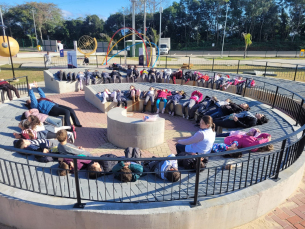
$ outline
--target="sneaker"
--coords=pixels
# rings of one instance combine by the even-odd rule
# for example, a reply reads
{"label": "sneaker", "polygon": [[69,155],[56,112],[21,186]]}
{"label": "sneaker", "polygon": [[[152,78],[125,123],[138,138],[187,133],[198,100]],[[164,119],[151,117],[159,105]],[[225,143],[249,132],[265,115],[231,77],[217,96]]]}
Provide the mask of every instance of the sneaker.
{"label": "sneaker", "polygon": [[66,133],[68,134],[68,138],[73,144],[75,141],[74,136],[75,135],[71,132]]}
{"label": "sneaker", "polygon": [[176,114],[173,112],[172,111],[171,116],[174,116]]}
{"label": "sneaker", "polygon": [[159,113],[159,109],[158,107],[156,113],[158,114]]}
{"label": "sneaker", "polygon": [[185,117],[184,113],[182,117],[185,118]]}
{"label": "sneaker", "polygon": [[165,108],[162,109],[162,114],[164,114],[165,110]]}
{"label": "sneaker", "polygon": [[169,115],[171,115],[171,112],[169,110]]}
{"label": "sneaker", "polygon": [[189,119],[189,116],[187,116],[186,119]]}

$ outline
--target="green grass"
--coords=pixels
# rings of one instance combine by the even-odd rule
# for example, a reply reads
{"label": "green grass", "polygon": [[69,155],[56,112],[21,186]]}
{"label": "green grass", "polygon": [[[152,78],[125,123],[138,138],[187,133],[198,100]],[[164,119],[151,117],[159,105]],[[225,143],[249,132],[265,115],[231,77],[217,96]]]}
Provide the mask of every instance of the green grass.
{"label": "green grass", "polygon": [[[28,76],[28,80],[29,82],[38,81],[36,82],[44,81],[44,77],[43,72],[44,68],[20,68],[20,65],[22,64],[14,64],[15,77]],[[13,77],[13,75],[11,65],[2,65],[0,68],[1,68],[0,77],[0,79],[12,79]],[[26,78],[22,78],[18,81],[21,82],[26,82]]]}

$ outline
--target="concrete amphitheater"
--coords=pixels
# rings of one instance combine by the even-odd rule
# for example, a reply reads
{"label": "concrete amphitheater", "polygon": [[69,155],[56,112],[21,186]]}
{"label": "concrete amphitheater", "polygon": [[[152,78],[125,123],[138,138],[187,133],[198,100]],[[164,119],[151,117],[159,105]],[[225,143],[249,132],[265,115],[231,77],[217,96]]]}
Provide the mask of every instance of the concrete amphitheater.
{"label": "concrete amphitheater", "polygon": [[[39,228],[43,226],[49,228],[60,228],[57,223],[64,222],[63,227],[90,228],[102,223],[105,228],[115,228],[119,227],[132,228],[174,228],[202,228],[203,225],[209,228],[230,228],[244,224],[268,212],[279,204],[295,190],[303,174],[303,155],[289,167],[280,173],[280,180],[274,182],[262,168],[272,167],[270,158],[281,149],[281,142],[276,142],[274,151],[270,152],[253,153],[245,152],[241,159],[227,159],[220,156],[214,156],[210,158],[207,169],[200,173],[199,187],[199,199],[201,206],[190,208],[195,186],[195,173],[188,171],[182,172],[182,178],[180,182],[174,184],[159,180],[150,174],[145,176],[135,183],[123,184],[113,179],[113,175],[104,176],[96,180],[87,180],[85,172],[79,172],[82,201],[86,203],[86,207],[82,209],[72,209],[76,197],[74,176],[61,177],[57,176],[57,162],[45,164],[35,161],[34,156],[27,156],[1,149],[1,165],[0,186],[2,194],[0,206],[10,209],[20,219],[17,223],[9,213],[4,213],[0,218],[0,222],[20,228]],[[106,136],[107,132],[106,114],[101,113],[93,104],[92,100],[100,99],[95,94],[105,88],[127,90],[131,84],[124,83],[120,84],[101,84],[88,86],[84,92],[73,92],[66,94],[48,95],[52,100],[75,109],[83,127],[78,129],[78,137],[74,145],[82,145],[96,156],[108,153],[113,153],[119,156],[123,156],[123,150],[109,143]],[[284,137],[298,130],[301,126],[295,126],[295,121],[280,111],[260,102],[238,95],[206,88],[181,85],[150,83],[141,82],[133,85],[142,90],[146,90],[151,86],[173,90],[184,90],[189,95],[197,89],[205,95],[214,95],[221,100],[228,98],[238,103],[245,102],[249,104],[253,113],[265,113],[270,120],[268,124],[260,126],[261,131],[270,133],[274,139]],[[191,122],[180,117],[172,117],[167,114],[159,114],[165,121],[165,142],[159,147],[155,147],[144,150],[144,156],[149,157],[155,156],[164,157],[171,153],[175,153],[174,142],[179,138],[193,135],[198,129]],[[0,118],[2,122],[0,126],[1,144],[5,146],[12,146],[12,131],[18,131],[18,124],[21,114],[26,109],[22,106],[26,97],[12,102],[0,105]],[[249,165],[239,167],[234,170],[224,170],[223,168],[228,162]],[[298,140],[299,135],[294,135],[287,139],[287,144],[292,144]],[[142,117],[140,113],[135,111],[129,113],[129,117]],[[35,212],[37,221],[33,222],[27,219]],[[17,170],[22,170],[21,174],[17,174]],[[224,181],[223,177],[229,178]],[[47,214],[48,218],[42,217]]]}

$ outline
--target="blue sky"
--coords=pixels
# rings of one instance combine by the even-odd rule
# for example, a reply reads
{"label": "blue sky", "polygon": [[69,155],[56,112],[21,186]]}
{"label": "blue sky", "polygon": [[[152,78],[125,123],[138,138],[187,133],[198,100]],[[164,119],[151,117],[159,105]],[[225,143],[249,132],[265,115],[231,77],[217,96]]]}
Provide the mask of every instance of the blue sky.
{"label": "blue sky", "polygon": [[[39,2],[51,2],[58,5],[59,8],[62,9],[65,18],[69,18],[85,17],[86,15],[95,14],[101,18],[105,20],[112,14],[119,12],[122,7],[129,7],[131,3],[129,0],[39,0]],[[18,4],[22,4],[27,1],[21,0],[13,0],[8,4],[11,6]],[[169,3],[171,3],[175,0],[168,0]]]}

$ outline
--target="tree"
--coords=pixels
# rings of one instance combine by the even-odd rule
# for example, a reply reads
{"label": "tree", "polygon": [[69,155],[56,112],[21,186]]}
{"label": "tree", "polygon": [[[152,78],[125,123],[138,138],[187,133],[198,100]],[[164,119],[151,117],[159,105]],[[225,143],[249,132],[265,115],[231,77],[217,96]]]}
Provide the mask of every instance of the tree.
{"label": "tree", "polygon": [[252,40],[252,37],[250,33],[244,33],[243,31],[242,36],[243,36],[245,41],[245,45],[244,58],[246,57],[246,53],[248,46],[250,46],[252,43],[251,38]]}

